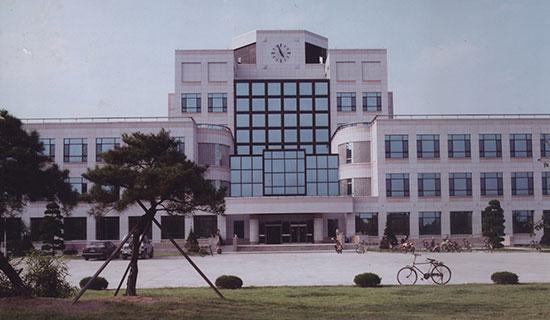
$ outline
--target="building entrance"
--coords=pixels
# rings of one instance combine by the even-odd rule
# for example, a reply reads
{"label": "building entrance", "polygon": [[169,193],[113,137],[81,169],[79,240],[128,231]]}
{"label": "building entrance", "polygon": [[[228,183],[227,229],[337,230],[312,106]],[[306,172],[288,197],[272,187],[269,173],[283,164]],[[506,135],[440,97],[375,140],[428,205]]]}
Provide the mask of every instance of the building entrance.
{"label": "building entrance", "polygon": [[270,244],[297,243],[309,243],[313,242],[313,219],[298,219],[290,221],[290,217],[288,220],[276,220],[260,221],[259,243]]}
{"label": "building entrance", "polygon": [[296,243],[303,243],[307,242],[307,225],[305,224],[291,224],[290,226],[291,238],[291,242]]}
{"label": "building entrance", "polygon": [[281,244],[282,236],[282,226],[280,225],[267,225],[265,226],[266,230],[266,244]]}

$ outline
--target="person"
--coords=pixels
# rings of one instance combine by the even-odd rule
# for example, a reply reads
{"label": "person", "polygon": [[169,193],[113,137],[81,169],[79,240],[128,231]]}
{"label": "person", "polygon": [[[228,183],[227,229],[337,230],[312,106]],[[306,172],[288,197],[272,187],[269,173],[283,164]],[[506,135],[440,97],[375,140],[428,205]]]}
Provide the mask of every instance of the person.
{"label": "person", "polygon": [[216,249],[217,254],[221,254],[222,253],[222,249],[221,247],[223,243],[223,242],[220,231],[221,230],[217,229],[215,234],[213,234],[213,243]]}
{"label": "person", "polygon": [[339,231],[338,227],[335,231],[335,238],[333,238],[335,241],[335,249],[338,254],[341,254],[343,250],[343,233]]}

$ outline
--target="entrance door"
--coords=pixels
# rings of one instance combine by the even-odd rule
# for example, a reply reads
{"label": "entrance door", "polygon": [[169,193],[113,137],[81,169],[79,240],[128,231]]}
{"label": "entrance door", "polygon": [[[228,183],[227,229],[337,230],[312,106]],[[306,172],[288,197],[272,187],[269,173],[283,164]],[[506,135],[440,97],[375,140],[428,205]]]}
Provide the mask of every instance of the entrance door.
{"label": "entrance door", "polygon": [[330,238],[334,238],[336,235],[336,229],[340,228],[339,227],[338,223],[338,219],[329,219],[327,220],[328,226],[328,235]]}
{"label": "entrance door", "polygon": [[294,224],[290,226],[291,236],[291,242],[296,243],[303,243],[307,242],[307,225],[305,224]]}
{"label": "entrance door", "polygon": [[279,225],[275,226],[271,225],[266,225],[266,244],[281,244],[281,231],[282,227]]}

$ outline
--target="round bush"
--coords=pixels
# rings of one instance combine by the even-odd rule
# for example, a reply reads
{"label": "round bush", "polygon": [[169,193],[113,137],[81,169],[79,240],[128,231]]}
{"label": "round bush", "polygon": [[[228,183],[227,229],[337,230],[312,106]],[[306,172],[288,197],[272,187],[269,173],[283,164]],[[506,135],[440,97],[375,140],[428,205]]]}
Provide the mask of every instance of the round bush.
{"label": "round bush", "polygon": [[363,273],[355,276],[354,281],[355,284],[360,287],[376,287],[380,286],[381,280],[381,279],[377,274],[373,273]]}
{"label": "round bush", "polygon": [[518,284],[518,279],[519,281],[518,275],[514,273],[505,271],[501,271],[503,272],[496,272],[491,275],[491,279],[494,283],[499,284]]}
{"label": "round bush", "polygon": [[[108,282],[105,278],[101,277],[97,277],[91,284],[88,289],[93,290],[105,290],[108,286]],[[80,288],[83,288],[88,282],[91,278],[92,277],[84,277],[79,283]]]}
{"label": "round bush", "polygon": [[218,288],[223,289],[238,289],[242,287],[243,283],[243,282],[239,277],[230,275],[222,275],[216,279],[215,284]]}

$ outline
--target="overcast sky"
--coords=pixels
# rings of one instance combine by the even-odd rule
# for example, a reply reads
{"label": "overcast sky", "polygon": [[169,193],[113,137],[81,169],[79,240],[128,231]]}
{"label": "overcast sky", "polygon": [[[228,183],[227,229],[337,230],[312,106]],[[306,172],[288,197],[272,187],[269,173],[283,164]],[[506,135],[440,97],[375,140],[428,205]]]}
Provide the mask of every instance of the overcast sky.
{"label": "overcast sky", "polygon": [[0,106],[21,117],[150,116],[167,116],[167,93],[174,91],[174,49],[210,49],[229,48],[232,37],[254,29],[305,29],[328,37],[330,48],[388,48],[389,89],[394,91],[395,113],[550,113],[550,1],[295,1],[274,0],[264,1],[51,1],[22,1],[0,0]]}

